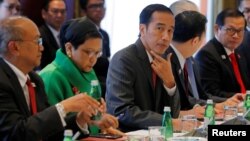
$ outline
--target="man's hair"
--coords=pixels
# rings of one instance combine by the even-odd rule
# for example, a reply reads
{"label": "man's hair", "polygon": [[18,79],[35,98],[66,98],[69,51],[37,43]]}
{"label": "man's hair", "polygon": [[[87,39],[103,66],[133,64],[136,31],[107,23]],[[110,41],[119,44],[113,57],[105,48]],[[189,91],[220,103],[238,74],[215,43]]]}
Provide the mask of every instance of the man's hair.
{"label": "man's hair", "polygon": [[175,16],[184,11],[192,11],[190,10],[194,11],[198,11],[199,9],[195,3],[191,1],[187,0],[179,0],[175,2],[170,5],[170,8],[174,15]]}
{"label": "man's hair", "polygon": [[165,5],[159,4],[153,4],[146,6],[142,11],[140,14],[140,19],[139,23],[142,24],[148,25],[150,23],[152,16],[153,13],[156,12],[166,12],[173,15],[172,11],[167,7]]}
{"label": "man's hair", "polygon": [[201,37],[202,35],[202,33],[204,33],[206,29],[206,25],[207,21],[206,17],[200,13],[196,11],[185,11],[175,16],[175,29],[173,35],[173,41],[181,42],[185,42],[195,37]]}
{"label": "man's hair", "polygon": [[[223,26],[225,23],[225,19],[229,17],[233,18],[237,18],[242,17],[244,19],[245,19],[244,16],[239,10],[235,9],[226,9],[222,11],[217,15],[216,22],[216,24],[219,26]],[[246,25],[246,20],[245,22],[245,27]]]}
{"label": "man's hair", "polygon": [[[87,7],[89,0],[79,0],[79,4],[82,10],[87,10]],[[102,1],[105,3],[105,0]]]}
{"label": "man's hair", "polygon": [[[49,6],[50,2],[52,2],[52,1],[63,1],[65,3],[65,0],[44,0],[43,4],[42,9],[44,9],[45,11],[48,11]],[[66,4],[65,4],[66,5]],[[67,6],[66,6],[67,7]]]}
{"label": "man's hair", "polygon": [[14,17],[10,17],[0,22],[0,54],[4,54],[6,52],[8,43],[12,40],[17,41],[22,40],[23,30],[16,22],[20,19],[22,18],[30,20],[28,18],[20,16],[12,16]]}

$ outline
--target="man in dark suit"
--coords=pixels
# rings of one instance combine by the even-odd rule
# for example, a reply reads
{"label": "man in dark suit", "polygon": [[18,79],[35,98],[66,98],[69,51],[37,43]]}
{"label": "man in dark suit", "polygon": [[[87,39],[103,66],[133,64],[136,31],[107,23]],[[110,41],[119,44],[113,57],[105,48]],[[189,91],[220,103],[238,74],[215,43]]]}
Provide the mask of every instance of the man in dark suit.
{"label": "man in dark suit", "polygon": [[[180,93],[181,107],[181,115],[187,112],[189,113],[193,113],[199,118],[203,118],[204,112],[204,107],[207,99],[212,99],[216,102],[220,102],[225,99],[214,96],[210,96],[209,94],[205,93],[202,87],[200,82],[200,78],[197,64],[192,56],[199,48],[204,39],[205,35],[206,24],[207,20],[205,16],[198,12],[194,11],[185,11],[175,16],[175,30],[173,35],[173,39],[171,43],[171,47],[167,51],[172,54],[171,60],[173,73],[176,81],[177,87]],[[223,111],[223,105],[235,105],[239,103],[243,98],[238,95],[224,103],[216,104],[215,107],[218,113]],[[184,77],[186,72],[188,77]]]}
{"label": "man in dark suit", "polygon": [[42,69],[47,65],[52,62],[55,58],[55,55],[58,48],[60,48],[60,43],[59,34],[60,28],[64,21],[65,21],[66,15],[66,6],[64,0],[45,0],[44,5],[42,11],[42,16],[45,22],[42,26],[39,27],[39,30],[43,39],[43,42],[44,50],[42,54],[41,63],[38,69]]}
{"label": "man in dark suit", "polygon": [[214,27],[215,37],[208,42],[197,54],[195,58],[199,63],[199,70],[201,78],[201,83],[204,87],[205,91],[210,94],[224,98],[228,98],[238,93],[245,93],[250,86],[249,81],[247,76],[246,63],[245,59],[241,55],[236,49],[242,42],[244,34],[244,30],[246,25],[245,20],[243,15],[240,11],[233,9],[226,9],[219,13],[216,19],[216,23]]}
{"label": "man in dark suit", "polygon": [[[42,42],[39,31],[35,24],[30,20],[24,17],[11,17],[0,23],[0,77],[0,140],[5,141],[31,141],[46,140],[61,141],[63,137],[62,133],[65,128],[74,130],[74,132],[81,131],[88,134],[87,125],[89,123],[95,124],[104,128],[108,128],[111,126],[117,126],[116,119],[104,119],[99,122],[90,120],[92,116],[96,114],[96,109],[103,112],[102,106],[100,108],[100,103],[85,94],[80,94],[65,100],[53,106],[49,106],[45,92],[43,81],[36,73],[32,72],[33,69],[40,64],[41,55],[43,50]],[[78,112],[75,116],[66,114],[71,112]],[[31,85],[25,84],[31,81]]]}
{"label": "man in dark suit", "polygon": [[103,29],[101,27],[101,22],[105,15],[106,9],[105,4],[105,0],[79,0],[80,4],[83,14],[84,15],[88,17],[89,19],[95,23],[103,37],[102,56],[98,58],[97,62],[96,63],[93,68],[94,68],[96,74],[101,84],[102,92],[102,97],[105,98],[106,86],[106,81],[107,73],[109,65],[110,49],[110,45],[109,36],[107,32]]}
{"label": "man in dark suit", "polygon": [[[247,23],[247,26],[246,27],[243,41],[239,48],[239,51],[243,54],[246,59],[247,67],[248,67],[247,71],[250,72],[250,0],[241,0],[239,5],[239,9],[243,14]],[[250,78],[250,73],[248,73],[248,78]]]}
{"label": "man in dark suit", "polygon": [[[124,49],[121,50],[114,55],[111,61],[110,66],[108,71],[106,100],[108,112],[118,117],[120,124],[120,128],[125,131],[128,131],[140,129],[146,129],[150,126],[161,126],[163,110],[164,106],[170,106],[173,118],[178,117],[180,107],[178,90],[176,89],[174,77],[172,73],[170,60],[171,54],[167,55],[166,50],[169,46],[172,36],[174,28],[174,17],[170,9],[163,5],[159,4],[152,4],[143,9],[140,15],[140,38],[133,44]],[[174,128],[178,126],[178,119],[173,119]]]}

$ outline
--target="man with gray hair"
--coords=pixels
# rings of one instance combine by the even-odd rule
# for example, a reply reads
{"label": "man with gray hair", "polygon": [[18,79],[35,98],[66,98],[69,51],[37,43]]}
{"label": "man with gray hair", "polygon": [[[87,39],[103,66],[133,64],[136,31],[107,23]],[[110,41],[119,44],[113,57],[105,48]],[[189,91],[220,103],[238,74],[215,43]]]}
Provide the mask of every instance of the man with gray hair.
{"label": "man with gray hair", "polygon": [[175,2],[170,5],[170,8],[174,15],[175,16],[180,13],[184,11],[199,11],[199,9],[197,5],[191,1],[187,0],[179,0]]}

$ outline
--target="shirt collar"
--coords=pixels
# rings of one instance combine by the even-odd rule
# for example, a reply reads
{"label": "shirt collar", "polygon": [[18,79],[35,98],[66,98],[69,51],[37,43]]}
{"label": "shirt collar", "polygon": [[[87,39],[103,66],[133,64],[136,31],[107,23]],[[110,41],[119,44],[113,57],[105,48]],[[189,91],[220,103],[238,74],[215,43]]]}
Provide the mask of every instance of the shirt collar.
{"label": "shirt collar", "polygon": [[229,56],[232,52],[233,53],[235,52],[228,49],[229,48],[224,47],[225,50],[227,55]]}
{"label": "shirt collar", "polygon": [[56,40],[58,38],[59,32],[60,31],[55,30],[53,27],[48,24],[46,24],[52,33]]}
{"label": "shirt collar", "polygon": [[18,79],[21,86],[24,87],[26,84],[28,77],[28,75],[26,75],[19,69],[8,61],[4,59],[4,60],[14,72],[16,75]]}
{"label": "shirt collar", "polygon": [[174,46],[174,45],[171,44],[171,46],[177,56],[178,59],[182,69],[184,68],[184,65],[186,60],[182,55]]}

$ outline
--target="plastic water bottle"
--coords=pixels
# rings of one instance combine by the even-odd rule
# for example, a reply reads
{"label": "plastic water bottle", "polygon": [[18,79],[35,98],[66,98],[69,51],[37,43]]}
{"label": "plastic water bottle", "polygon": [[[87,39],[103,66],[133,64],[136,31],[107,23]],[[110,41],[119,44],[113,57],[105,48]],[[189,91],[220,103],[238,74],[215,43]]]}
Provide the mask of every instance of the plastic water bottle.
{"label": "plastic water bottle", "polygon": [[[91,88],[90,93],[89,95],[93,98],[100,102],[101,102],[101,92],[99,88],[98,80],[92,80],[91,83]],[[99,128],[97,126],[93,125],[91,125],[90,128],[90,133],[93,135],[95,135],[99,133]],[[93,116],[92,115],[91,120],[100,120],[102,115],[101,112],[99,112],[96,108],[96,115]]]}
{"label": "plastic water bottle", "polygon": [[73,131],[69,129],[68,129],[64,131],[64,137],[63,141],[72,141]]}
{"label": "plastic water bottle", "polygon": [[248,91],[250,90],[246,91],[246,96],[244,101],[244,105],[245,111],[246,113],[250,108],[250,91]]}
{"label": "plastic water bottle", "polygon": [[171,137],[173,137],[173,127],[171,113],[170,114],[171,110],[170,107],[164,107],[164,112],[162,122],[162,127],[163,125],[166,129],[165,130],[165,138],[166,140]]}
{"label": "plastic water bottle", "polygon": [[204,125],[214,125],[215,123],[215,113],[213,104],[213,100],[209,99],[208,98],[207,103],[205,111],[204,120]]}

